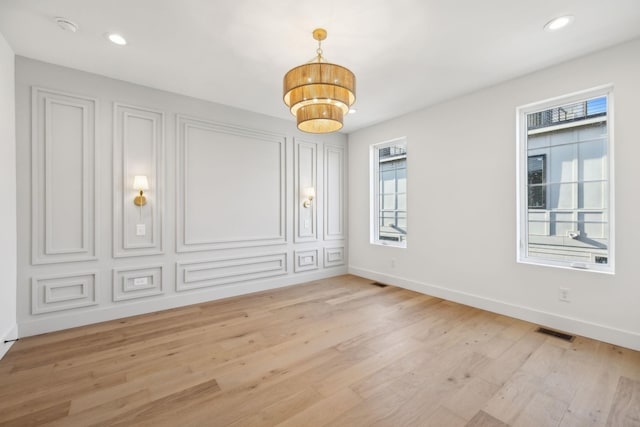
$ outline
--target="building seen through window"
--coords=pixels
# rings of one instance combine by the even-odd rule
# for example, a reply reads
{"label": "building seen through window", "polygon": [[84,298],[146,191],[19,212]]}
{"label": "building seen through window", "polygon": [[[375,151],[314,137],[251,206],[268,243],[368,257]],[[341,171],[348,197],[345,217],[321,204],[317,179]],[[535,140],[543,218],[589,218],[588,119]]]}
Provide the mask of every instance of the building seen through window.
{"label": "building seen through window", "polygon": [[563,104],[526,114],[526,156],[523,163],[526,168],[526,187],[523,192],[526,198],[526,211],[520,214],[526,219],[521,231],[527,231],[524,236],[520,236],[527,258],[565,262],[572,266],[583,265],[608,264],[610,260],[610,215],[609,196],[610,190],[609,173],[608,96],[598,96],[584,101]]}
{"label": "building seen through window", "polygon": [[407,234],[407,156],[406,143],[403,139],[372,146],[374,176],[372,178],[374,203],[372,215],[373,228],[372,233],[372,243],[388,244],[398,246],[405,246]]}

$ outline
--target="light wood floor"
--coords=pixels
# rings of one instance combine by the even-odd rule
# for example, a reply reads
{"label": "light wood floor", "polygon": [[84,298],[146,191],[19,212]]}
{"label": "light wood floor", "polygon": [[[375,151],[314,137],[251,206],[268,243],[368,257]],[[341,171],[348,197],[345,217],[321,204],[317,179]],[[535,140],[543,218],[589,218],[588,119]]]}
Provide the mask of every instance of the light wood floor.
{"label": "light wood floor", "polygon": [[308,284],[120,320],[19,340],[0,363],[0,425],[28,426],[33,425],[87,426],[91,425],[248,426],[505,426],[640,426],[640,353],[581,337],[571,343],[535,332],[536,325],[393,287],[379,287],[355,276],[342,276]]}

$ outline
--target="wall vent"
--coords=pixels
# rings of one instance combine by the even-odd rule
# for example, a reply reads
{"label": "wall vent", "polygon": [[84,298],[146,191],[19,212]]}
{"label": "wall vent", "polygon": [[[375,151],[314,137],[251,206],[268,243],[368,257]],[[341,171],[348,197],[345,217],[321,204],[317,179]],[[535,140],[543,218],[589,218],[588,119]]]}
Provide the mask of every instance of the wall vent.
{"label": "wall vent", "polygon": [[541,327],[536,330],[536,332],[556,337],[566,341],[571,342],[575,339],[575,336],[565,333]]}
{"label": "wall vent", "polygon": [[388,286],[387,284],[383,284],[378,282],[372,282],[372,286],[373,285],[383,288]]}

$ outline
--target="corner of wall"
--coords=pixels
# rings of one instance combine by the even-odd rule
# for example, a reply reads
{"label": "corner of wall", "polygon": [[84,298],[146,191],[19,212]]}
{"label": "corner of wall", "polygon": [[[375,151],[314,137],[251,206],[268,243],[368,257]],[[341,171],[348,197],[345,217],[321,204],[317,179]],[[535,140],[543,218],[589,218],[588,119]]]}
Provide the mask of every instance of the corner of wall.
{"label": "corner of wall", "polygon": [[3,201],[0,207],[0,233],[3,237],[0,241],[0,331],[8,331],[0,336],[0,359],[7,352],[11,344],[4,341],[17,338],[16,314],[17,298],[17,240],[16,229],[17,225],[16,212],[16,160],[15,115],[15,55],[11,47],[0,33],[0,181],[0,197]]}
{"label": "corner of wall", "polygon": [[0,336],[0,359],[2,359],[12,346],[18,338],[18,331],[17,324],[15,324],[2,336]]}

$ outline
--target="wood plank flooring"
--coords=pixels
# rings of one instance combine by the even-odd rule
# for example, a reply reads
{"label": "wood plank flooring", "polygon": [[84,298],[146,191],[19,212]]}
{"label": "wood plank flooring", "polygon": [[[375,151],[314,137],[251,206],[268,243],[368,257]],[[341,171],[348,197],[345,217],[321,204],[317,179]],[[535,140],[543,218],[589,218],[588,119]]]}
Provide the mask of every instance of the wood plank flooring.
{"label": "wood plank flooring", "polygon": [[640,353],[578,336],[572,343],[535,332],[536,325],[394,287],[377,287],[368,280],[348,275],[297,286],[134,317],[23,339],[16,343],[0,363],[0,425],[5,426],[133,426],[439,426],[640,426]]}

